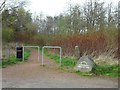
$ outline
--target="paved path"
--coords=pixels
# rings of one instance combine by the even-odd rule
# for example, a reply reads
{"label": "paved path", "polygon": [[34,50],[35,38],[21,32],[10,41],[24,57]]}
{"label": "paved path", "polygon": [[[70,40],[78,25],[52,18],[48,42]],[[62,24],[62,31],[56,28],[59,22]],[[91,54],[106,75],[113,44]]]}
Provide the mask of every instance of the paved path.
{"label": "paved path", "polygon": [[2,87],[5,88],[116,88],[118,87],[118,83],[117,79],[103,78],[97,78],[99,77],[91,78],[83,77],[78,75],[74,73],[71,73],[60,70],[53,60],[51,60],[46,57],[44,58],[45,60],[45,64],[47,65],[43,66],[45,67],[41,66],[41,62],[39,63],[38,64],[37,55],[37,51],[33,50],[32,51],[31,56],[27,62],[22,64],[18,64],[11,66],[2,69]]}

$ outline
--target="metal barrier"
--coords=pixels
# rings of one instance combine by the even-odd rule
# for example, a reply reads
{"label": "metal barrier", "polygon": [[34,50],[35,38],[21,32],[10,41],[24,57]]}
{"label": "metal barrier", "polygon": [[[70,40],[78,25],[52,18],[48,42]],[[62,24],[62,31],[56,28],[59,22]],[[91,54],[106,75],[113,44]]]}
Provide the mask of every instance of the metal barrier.
{"label": "metal barrier", "polygon": [[42,65],[44,65],[44,48],[59,48],[60,50],[60,65],[61,67],[62,57],[62,48],[58,46],[43,46],[42,49]]}
{"label": "metal barrier", "polygon": [[[44,48],[59,48],[60,50],[60,65],[61,67],[62,57],[62,48],[58,46],[43,46],[42,49],[42,65],[44,65]],[[38,48],[38,63],[40,60],[40,47],[38,46],[23,46],[23,56],[22,54],[23,58],[22,56],[22,61],[24,61],[24,51],[26,47],[31,47],[29,48],[34,47]]]}
{"label": "metal barrier", "polygon": [[38,63],[40,60],[40,47],[38,46],[23,46],[23,59],[22,59],[24,62],[24,49],[27,47],[29,47],[32,48],[30,47],[34,48],[34,47],[38,48]]}

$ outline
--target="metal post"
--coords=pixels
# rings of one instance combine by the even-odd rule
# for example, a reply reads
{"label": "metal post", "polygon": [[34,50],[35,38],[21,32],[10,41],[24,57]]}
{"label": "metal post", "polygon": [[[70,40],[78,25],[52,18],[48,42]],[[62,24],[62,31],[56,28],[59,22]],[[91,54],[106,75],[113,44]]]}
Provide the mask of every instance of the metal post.
{"label": "metal post", "polygon": [[61,66],[62,58],[62,48],[58,46],[43,46],[42,49],[42,66],[44,63],[44,48],[59,48],[60,50],[60,64]]}
{"label": "metal post", "polygon": [[23,62],[24,60],[24,51],[25,47],[30,47],[31,48],[35,47],[38,48],[38,63],[40,60],[40,47],[38,46],[23,46]]}

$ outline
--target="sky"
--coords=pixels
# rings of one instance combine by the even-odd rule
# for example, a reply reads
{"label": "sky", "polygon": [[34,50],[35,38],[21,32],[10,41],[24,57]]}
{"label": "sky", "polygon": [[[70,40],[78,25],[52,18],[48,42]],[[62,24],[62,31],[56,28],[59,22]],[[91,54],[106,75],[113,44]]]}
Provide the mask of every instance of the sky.
{"label": "sky", "polygon": [[[27,6],[28,11],[29,9],[31,13],[38,13],[36,14],[42,13],[44,15],[55,16],[61,14],[59,13],[63,13],[63,10],[64,12],[67,6],[68,8],[68,5],[70,1],[70,0],[29,0],[30,2],[28,8]],[[84,2],[88,0],[71,0],[71,2],[72,4],[76,4],[83,5]],[[117,5],[117,4],[119,0],[99,0],[102,1],[106,2],[106,4],[110,2],[113,2],[113,5]]]}

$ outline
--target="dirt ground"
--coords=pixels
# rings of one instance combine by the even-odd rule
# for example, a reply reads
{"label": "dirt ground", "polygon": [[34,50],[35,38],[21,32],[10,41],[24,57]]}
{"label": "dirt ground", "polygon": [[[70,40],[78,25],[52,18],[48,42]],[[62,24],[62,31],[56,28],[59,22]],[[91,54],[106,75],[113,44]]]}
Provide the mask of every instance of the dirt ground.
{"label": "dirt ground", "polygon": [[[44,68],[41,64],[41,59],[38,63],[37,56],[37,51],[33,49],[30,57],[28,61],[24,63],[20,64],[18,64],[11,66],[2,69],[2,87],[5,88],[117,88],[118,86],[118,81],[117,79],[109,78],[102,78],[96,77],[92,78],[80,76],[74,73],[65,72],[65,71],[59,69],[55,62],[54,61],[49,59],[46,57],[44,57],[44,61],[45,65]],[[41,58],[41,54],[40,57]]]}

